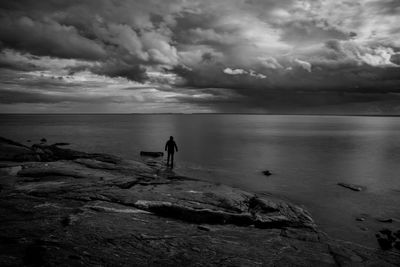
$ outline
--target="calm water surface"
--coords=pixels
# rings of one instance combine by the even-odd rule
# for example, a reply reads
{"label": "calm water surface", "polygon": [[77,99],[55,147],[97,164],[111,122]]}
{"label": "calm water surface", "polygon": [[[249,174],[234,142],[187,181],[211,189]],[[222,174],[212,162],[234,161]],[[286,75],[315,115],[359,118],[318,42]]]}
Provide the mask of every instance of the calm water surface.
{"label": "calm water surface", "polygon": [[[376,243],[374,233],[384,227],[400,227],[399,223],[386,224],[377,222],[376,217],[393,218],[400,222],[400,118],[392,117],[291,116],[253,115],[0,115],[0,135],[28,144],[27,139],[36,141],[44,137],[50,142],[71,142],[72,148],[95,152],[113,153],[131,159],[140,159],[139,150],[161,151],[170,135],[174,135],[180,151],[176,154],[176,171],[182,174],[206,180],[223,183],[257,192],[277,195],[307,208],[321,228],[333,237],[375,247]],[[339,181],[365,186],[366,190],[362,192],[354,192],[336,185]],[[266,168],[275,174],[267,178],[260,173]],[[362,215],[367,218],[365,222],[357,222],[355,218]]]}

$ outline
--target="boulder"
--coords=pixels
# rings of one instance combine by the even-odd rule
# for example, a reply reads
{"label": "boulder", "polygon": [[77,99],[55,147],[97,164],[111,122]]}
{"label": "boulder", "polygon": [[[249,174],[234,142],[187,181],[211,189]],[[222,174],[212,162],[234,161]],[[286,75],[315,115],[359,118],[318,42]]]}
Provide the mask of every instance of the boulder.
{"label": "boulder", "polygon": [[394,248],[399,249],[400,241],[400,240],[398,237],[398,230],[397,232],[393,232],[389,229],[385,228],[381,230],[375,235],[380,246],[383,250],[388,250],[394,247]]}
{"label": "boulder", "polygon": [[381,232],[381,234],[386,236],[386,238],[392,242],[396,239],[394,235],[393,237],[392,231],[389,229],[385,228],[379,231],[380,234]]}
{"label": "boulder", "polygon": [[380,234],[376,234],[376,236],[378,243],[383,250],[388,250],[392,248],[392,241],[387,238],[389,237]]}

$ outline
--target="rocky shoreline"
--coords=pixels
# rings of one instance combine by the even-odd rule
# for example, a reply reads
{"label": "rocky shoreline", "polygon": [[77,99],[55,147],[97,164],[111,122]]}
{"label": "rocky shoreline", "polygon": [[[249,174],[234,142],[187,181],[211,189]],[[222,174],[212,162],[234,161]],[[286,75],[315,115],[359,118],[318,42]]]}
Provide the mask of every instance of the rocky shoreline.
{"label": "rocky shoreline", "polygon": [[125,266],[399,266],[400,254],[395,250],[375,250],[332,239],[318,229],[308,212],[297,206],[269,196],[262,196],[220,184],[214,184],[177,175],[157,162],[145,163],[122,159],[111,155],[81,152],[64,148],[65,144],[36,144],[29,147],[5,138],[0,139],[0,266],[78,266],[106,265]]}

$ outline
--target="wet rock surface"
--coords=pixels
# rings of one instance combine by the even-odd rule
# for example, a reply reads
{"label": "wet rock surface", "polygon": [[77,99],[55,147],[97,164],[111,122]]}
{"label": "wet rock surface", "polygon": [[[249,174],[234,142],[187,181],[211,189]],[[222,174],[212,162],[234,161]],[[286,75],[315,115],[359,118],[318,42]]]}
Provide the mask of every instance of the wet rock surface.
{"label": "wet rock surface", "polygon": [[[177,175],[159,164],[147,164],[121,159],[110,155],[86,153],[43,144],[38,148],[31,148],[0,139],[2,160],[0,168],[9,168],[0,174],[0,266],[157,266],[358,266],[397,266],[400,262],[400,257],[396,250],[374,250],[330,239],[327,235],[319,231],[308,212],[298,206],[270,197],[257,195],[227,186],[200,181]],[[398,246],[395,239],[392,246]]]}

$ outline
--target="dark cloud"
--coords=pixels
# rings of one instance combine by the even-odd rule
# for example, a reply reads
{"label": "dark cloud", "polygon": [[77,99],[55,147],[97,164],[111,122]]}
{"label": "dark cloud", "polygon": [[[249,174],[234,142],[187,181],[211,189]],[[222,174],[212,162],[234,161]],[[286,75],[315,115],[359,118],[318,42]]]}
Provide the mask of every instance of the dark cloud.
{"label": "dark cloud", "polygon": [[46,22],[35,21],[28,17],[21,17],[0,19],[0,38],[5,46],[24,51],[37,55],[53,56],[65,58],[102,59],[106,54],[101,45],[80,35],[74,27],[62,25],[54,21]]}
{"label": "dark cloud", "polygon": [[[179,1],[169,1],[166,5],[155,1],[123,1],[119,2],[106,0],[92,1],[40,1],[23,0],[18,2],[5,0],[0,3],[0,39],[3,46],[15,50],[41,56],[49,56],[63,58],[92,60],[101,65],[91,69],[95,72],[112,77],[120,76],[141,81],[145,79],[143,64],[150,66],[158,64],[175,64],[177,60],[177,53],[175,48],[170,45],[170,37],[166,31],[165,24],[166,16],[180,9]],[[71,67],[71,73],[82,67]],[[168,23],[173,23],[172,18]]]}
{"label": "dark cloud", "polygon": [[391,15],[398,16],[398,15],[400,11],[400,1],[396,0],[388,0],[384,1],[373,1],[367,4],[373,7],[376,11],[378,13],[386,15]]}
{"label": "dark cloud", "polygon": [[0,68],[15,70],[24,71],[31,71],[41,69],[36,66],[36,65],[32,63],[20,62],[15,62],[2,58],[0,58]]}
{"label": "dark cloud", "polygon": [[400,67],[400,54],[394,54],[396,55],[392,55],[390,59],[390,61],[394,63],[395,64],[399,65]]}
{"label": "dark cloud", "polygon": [[5,104],[33,103],[40,103],[49,104],[70,102],[87,103],[95,102],[96,103],[104,103],[109,102],[113,99],[109,97],[89,97],[61,95],[51,94],[40,92],[33,91],[29,92],[25,91],[26,92],[20,91],[8,91],[2,90],[0,93],[0,103]]}
{"label": "dark cloud", "polygon": [[[98,98],[113,102],[124,102],[121,97],[112,98],[120,93],[115,85],[121,83],[132,93],[132,97],[141,90],[149,90],[134,101],[145,103],[149,99],[147,94],[159,94],[166,101],[218,110],[277,110],[281,111],[322,110],[324,106],[334,109],[354,104],[367,110],[369,105],[382,111],[394,110],[395,94],[399,93],[400,37],[398,12],[399,4],[397,0],[381,1],[346,1],[244,0],[198,1],[172,0],[168,1],[150,0],[67,0],[50,0],[46,1],[28,0],[1,0],[0,5],[0,86],[17,92],[3,91],[1,98],[5,104],[8,97],[11,103],[49,103],[60,101],[79,101],[86,95],[96,98],[91,90],[106,80],[110,91],[105,97],[99,93]],[[52,91],[60,94],[45,94]],[[142,83],[137,85],[128,81]],[[80,86],[82,91],[76,91]],[[130,96],[124,96],[130,101]]]}
{"label": "dark cloud", "polygon": [[97,74],[104,75],[111,77],[121,77],[136,81],[142,82],[148,79],[147,78],[146,70],[142,67],[138,65],[131,65],[121,62],[116,61],[112,61],[97,67],[93,67],[92,71]]}
{"label": "dark cloud", "polygon": [[208,52],[204,53],[202,56],[202,60],[205,62],[209,62],[213,61],[214,57],[212,53]]}

